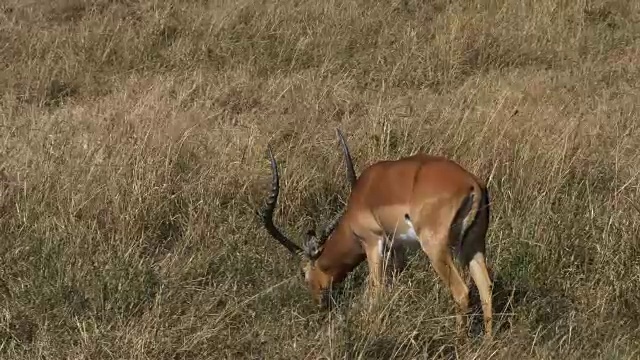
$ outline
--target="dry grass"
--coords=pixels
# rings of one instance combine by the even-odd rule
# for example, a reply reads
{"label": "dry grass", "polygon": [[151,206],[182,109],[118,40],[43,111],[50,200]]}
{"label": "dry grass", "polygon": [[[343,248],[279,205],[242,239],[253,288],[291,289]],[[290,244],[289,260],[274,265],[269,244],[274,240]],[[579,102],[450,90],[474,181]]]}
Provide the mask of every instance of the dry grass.
{"label": "dry grass", "polygon": [[[637,359],[640,339],[640,139],[638,100],[640,96],[640,4],[630,1],[507,1],[501,0],[305,1],[6,0],[0,6],[0,304],[0,356],[9,359],[160,359],[250,358],[287,359],[458,358]],[[329,314],[316,311],[303,287],[296,262],[264,232],[254,211],[263,204],[270,178],[265,145],[272,144],[280,161],[284,189],[276,220],[292,235],[330,218],[348,194],[335,131],[337,126],[345,131],[359,171],[374,161],[423,151],[450,156],[489,181],[493,204],[493,221],[489,236],[489,256],[496,275],[496,307],[501,325],[493,342],[455,344],[452,300],[434,276],[424,255],[418,254],[378,313],[362,307],[364,264],[353,274],[344,304]]]}

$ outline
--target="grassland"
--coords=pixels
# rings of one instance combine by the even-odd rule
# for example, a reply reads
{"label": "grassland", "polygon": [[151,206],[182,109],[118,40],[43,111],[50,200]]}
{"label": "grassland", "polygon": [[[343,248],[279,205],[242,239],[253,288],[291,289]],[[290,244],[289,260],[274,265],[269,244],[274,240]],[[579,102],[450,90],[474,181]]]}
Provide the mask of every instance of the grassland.
{"label": "grassland", "polygon": [[[631,359],[640,356],[640,20],[640,3],[629,1],[551,1],[461,0],[349,1],[5,0],[0,8],[0,357],[8,359],[217,359],[224,358],[317,359],[456,358],[463,359]],[[488,255],[496,277],[497,334],[493,342],[456,343],[452,301],[422,254],[417,254],[387,298],[387,306],[372,311],[363,305],[364,264],[348,282],[344,304],[329,313],[316,311],[304,289],[296,262],[263,231],[256,211],[264,202],[270,179],[265,147],[271,143],[280,162],[283,189],[276,220],[292,236],[328,220],[349,196],[334,128],[345,131],[359,172],[368,164],[421,151],[449,156],[488,181],[493,203]]]}

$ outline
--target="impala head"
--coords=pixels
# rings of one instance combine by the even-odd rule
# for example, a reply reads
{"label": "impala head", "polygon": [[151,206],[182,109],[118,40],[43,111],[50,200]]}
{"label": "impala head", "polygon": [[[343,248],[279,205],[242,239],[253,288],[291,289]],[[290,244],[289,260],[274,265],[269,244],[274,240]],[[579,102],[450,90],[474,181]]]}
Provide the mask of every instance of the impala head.
{"label": "impala head", "polygon": [[[317,265],[317,261],[322,255],[325,243],[329,238],[337,226],[342,215],[342,211],[331,221],[318,234],[313,230],[308,231],[301,247],[297,245],[280,231],[273,222],[273,215],[277,202],[280,188],[279,183],[279,177],[277,163],[269,147],[268,152],[270,160],[272,172],[272,185],[271,192],[267,200],[267,204],[262,213],[263,223],[270,235],[290,252],[300,258],[301,265],[305,280],[314,300],[321,306],[326,306],[328,299],[328,291],[333,279],[332,275],[326,272]],[[337,131],[342,147],[347,169],[347,177],[352,187],[356,179],[351,157],[345,141],[340,131]]]}

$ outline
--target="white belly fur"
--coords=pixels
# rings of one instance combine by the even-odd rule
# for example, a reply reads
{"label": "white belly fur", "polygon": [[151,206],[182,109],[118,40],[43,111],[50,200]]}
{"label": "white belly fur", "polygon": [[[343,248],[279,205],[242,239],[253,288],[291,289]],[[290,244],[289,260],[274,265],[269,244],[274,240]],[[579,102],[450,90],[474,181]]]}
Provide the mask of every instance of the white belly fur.
{"label": "white belly fur", "polygon": [[407,217],[404,218],[404,224],[399,224],[395,232],[389,234],[389,238],[393,238],[392,247],[400,247],[415,248],[420,246],[419,238],[416,232],[416,230],[411,220]]}

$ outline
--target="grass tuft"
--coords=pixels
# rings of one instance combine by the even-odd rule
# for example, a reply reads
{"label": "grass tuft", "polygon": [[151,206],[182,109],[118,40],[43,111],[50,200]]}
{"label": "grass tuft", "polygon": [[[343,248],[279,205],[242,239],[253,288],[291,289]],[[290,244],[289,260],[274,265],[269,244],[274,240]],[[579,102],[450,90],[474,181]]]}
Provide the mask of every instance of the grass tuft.
{"label": "grass tuft", "polygon": [[[396,358],[525,358],[530,359],[637,358],[640,335],[640,187],[639,66],[640,5],[626,1],[557,2],[463,1],[318,2],[301,0],[267,1],[195,1],[55,0],[50,2],[7,0],[0,5],[0,327],[0,357],[10,359],[51,358],[283,358],[381,359]],[[319,312],[311,303],[294,260],[265,233],[257,215],[271,184],[265,149],[270,144],[280,164],[282,191],[275,221],[297,240],[309,228],[323,226],[340,208],[349,194],[335,128],[345,132],[359,172],[377,160],[398,158],[419,151],[448,156],[488,181],[493,206],[488,255],[495,281],[496,339],[491,343],[455,341],[453,303],[422,254],[417,254],[379,308],[369,309],[363,294],[366,264],[349,277],[333,312]],[[479,333],[477,317],[470,333]]]}

